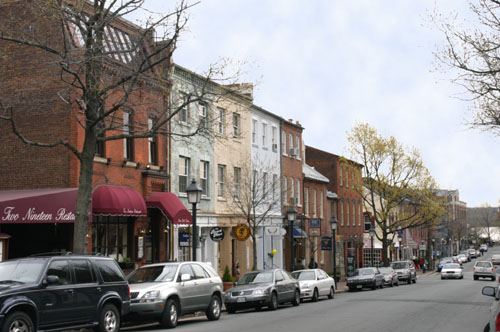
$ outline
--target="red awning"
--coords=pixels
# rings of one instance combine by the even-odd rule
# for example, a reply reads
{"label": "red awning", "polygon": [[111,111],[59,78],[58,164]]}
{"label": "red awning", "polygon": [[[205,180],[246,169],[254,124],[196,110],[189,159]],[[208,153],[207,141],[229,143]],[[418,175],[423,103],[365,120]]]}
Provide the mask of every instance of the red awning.
{"label": "red awning", "polygon": [[74,214],[78,188],[60,188],[58,189],[44,189],[28,190],[0,191],[0,223],[72,223],[76,220]]}
{"label": "red awning", "polygon": [[192,224],[192,215],[186,208],[176,195],[170,192],[153,192],[146,201],[147,207],[156,208],[160,209],[164,215],[170,219],[174,224],[188,225]]}
{"label": "red awning", "polygon": [[143,197],[136,191],[130,187],[120,186],[101,185],[94,189],[92,196],[92,210],[94,215],[113,216],[147,216],[147,211]]}

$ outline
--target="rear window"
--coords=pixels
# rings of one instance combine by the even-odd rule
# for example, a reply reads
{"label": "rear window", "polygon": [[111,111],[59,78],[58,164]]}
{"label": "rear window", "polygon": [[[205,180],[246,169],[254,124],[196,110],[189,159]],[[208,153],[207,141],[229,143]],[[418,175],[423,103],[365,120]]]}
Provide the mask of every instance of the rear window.
{"label": "rear window", "polygon": [[477,262],[475,263],[475,267],[492,267],[492,264],[489,262],[484,262],[480,261],[482,262]]}
{"label": "rear window", "polygon": [[394,269],[407,269],[409,267],[407,262],[396,262],[392,264],[391,263],[391,267]]}
{"label": "rear window", "polygon": [[96,264],[99,271],[102,277],[104,282],[114,282],[125,281],[125,279],[122,271],[118,265],[114,260],[104,260],[100,259],[96,260]]}

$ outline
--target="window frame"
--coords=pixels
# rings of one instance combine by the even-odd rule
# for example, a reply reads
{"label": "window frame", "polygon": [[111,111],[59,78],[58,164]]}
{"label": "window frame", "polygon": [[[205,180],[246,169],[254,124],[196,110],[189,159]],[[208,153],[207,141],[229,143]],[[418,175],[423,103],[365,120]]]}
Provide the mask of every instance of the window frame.
{"label": "window frame", "polygon": [[[181,156],[179,156],[179,161],[178,168],[179,166],[178,183],[178,189],[179,193],[182,193],[187,194],[187,190],[188,184],[189,186],[188,180],[190,176],[191,160],[189,157]],[[183,180],[185,188],[182,188],[181,179],[182,176]],[[184,160],[184,164],[181,169],[181,164],[182,160]],[[182,173],[183,170],[186,173]]]}

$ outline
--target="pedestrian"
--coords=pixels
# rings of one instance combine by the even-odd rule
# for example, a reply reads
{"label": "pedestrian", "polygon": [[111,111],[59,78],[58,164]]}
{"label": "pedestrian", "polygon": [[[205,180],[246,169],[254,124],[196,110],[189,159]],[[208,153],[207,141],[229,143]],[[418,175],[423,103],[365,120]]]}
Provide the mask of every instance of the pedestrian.
{"label": "pedestrian", "polygon": [[317,263],[315,262],[314,257],[311,257],[311,259],[308,267],[310,268],[308,269],[313,269],[318,267]]}
{"label": "pedestrian", "polygon": [[423,265],[423,273],[425,273],[428,268],[428,262],[425,258]]}

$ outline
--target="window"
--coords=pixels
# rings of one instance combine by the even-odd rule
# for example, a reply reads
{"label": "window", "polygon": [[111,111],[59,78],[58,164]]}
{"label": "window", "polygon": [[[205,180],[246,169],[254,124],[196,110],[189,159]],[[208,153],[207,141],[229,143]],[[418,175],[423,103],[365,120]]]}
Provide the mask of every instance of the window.
{"label": "window", "polygon": [[66,260],[55,260],[50,263],[50,264],[47,271],[47,276],[49,275],[53,275],[59,277],[59,282],[56,284],[51,284],[51,286],[59,285],[72,284],[71,272],[70,269],[69,262]]}
{"label": "window", "polygon": [[118,265],[115,261],[111,260],[96,260],[96,264],[98,269],[99,270],[104,282],[113,282],[124,281],[125,279],[123,275],[123,273]]}
{"label": "window", "polygon": [[252,173],[252,179],[251,177],[252,184],[252,188],[251,186],[252,193],[257,193],[259,188],[257,187],[258,185],[257,181],[258,179],[258,174],[257,170],[253,170]]}
{"label": "window", "polygon": [[220,134],[224,134],[225,130],[225,110],[222,108],[217,108],[217,132]]}
{"label": "window", "polygon": [[341,226],[344,226],[344,205],[343,198],[340,203],[340,220]]}
{"label": "window", "polygon": [[265,147],[267,146],[267,125],[266,123],[262,123],[262,146]]}
{"label": "window", "polygon": [[316,218],[317,216],[317,202],[316,189],[312,189],[312,197],[313,217]]}
{"label": "window", "polygon": [[130,218],[124,217],[111,217],[96,216],[93,218],[92,231],[92,252],[100,253],[106,256],[112,257],[118,261],[122,261],[127,257],[132,257],[132,246],[128,244],[133,242],[133,224],[128,222]]}
{"label": "window", "polygon": [[301,199],[300,195],[301,191],[300,183],[300,179],[297,179],[296,182],[297,182],[296,189],[296,200],[297,206],[301,206]]}
{"label": "window", "polygon": [[283,176],[283,205],[287,206],[288,204],[288,190],[287,185],[288,185],[287,181],[288,181],[286,176]]}
{"label": "window", "polygon": [[225,173],[225,166],[223,165],[218,165],[218,197],[224,197],[224,191]]}
{"label": "window", "polygon": [[[156,134],[151,137],[148,138],[149,152],[149,163],[155,165],[159,164],[158,163],[157,142],[157,136]],[[156,125],[156,119],[154,118],[148,118],[148,130],[152,130]]]}
{"label": "window", "polygon": [[[123,135],[131,135],[133,132],[133,114],[129,111],[124,111],[123,114]],[[130,138],[124,138],[124,159],[131,161],[135,160],[134,159],[134,157],[133,140]]]}
{"label": "window", "polygon": [[296,204],[295,201],[294,179],[292,178],[290,178],[290,200],[292,205],[294,205]]}
{"label": "window", "polygon": [[190,276],[190,280],[194,280],[195,278],[195,276],[190,264],[185,264],[181,266],[178,275],[178,280],[176,281],[180,282],[181,280],[181,276],[185,274],[187,274]]}
{"label": "window", "polygon": [[200,161],[200,182],[202,191],[202,195],[207,196],[208,196],[209,192],[208,180],[209,178],[209,162],[207,161]]}
{"label": "window", "polygon": [[251,139],[252,144],[257,144],[257,120],[253,119],[252,120],[252,132]]}
{"label": "window", "polygon": [[306,187],[304,187],[304,212],[306,216],[309,216],[309,189]]}
{"label": "window", "polygon": [[192,270],[193,268],[194,274],[196,279],[202,279],[211,277],[208,274],[200,265],[196,264],[191,264]]}
{"label": "window", "polygon": [[296,143],[297,155],[297,159],[300,160],[301,158],[300,156],[302,152],[300,143],[300,137],[298,136],[296,136]]}
{"label": "window", "polygon": [[339,182],[340,186],[343,186],[343,167],[342,163],[340,163],[339,172]]}
{"label": "window", "polygon": [[277,151],[278,146],[277,143],[277,127],[273,126],[272,127],[272,147],[271,147],[273,151]]}
{"label": "window", "polygon": [[294,145],[293,140],[293,135],[291,134],[289,134],[289,152],[290,150],[289,154],[291,158],[292,157],[294,156],[293,143]]}
{"label": "window", "polygon": [[[348,199],[347,198],[346,214],[347,227],[348,226],[350,226],[350,200]],[[346,185],[347,187],[347,184]]]}
{"label": "window", "polygon": [[187,157],[180,156],[179,159],[179,192],[182,193],[186,193],[186,191],[188,184],[188,179],[190,175],[190,158],[185,158]]}
{"label": "window", "polygon": [[234,168],[234,197],[238,199],[239,199],[240,195],[240,190],[241,172],[241,168],[235,167]]}
{"label": "window", "polygon": [[95,279],[92,272],[92,269],[88,261],[89,260],[81,259],[75,259],[77,260],[72,260],[72,263],[75,275],[75,281],[77,284],[88,283],[94,283]]}
{"label": "window", "polygon": [[179,121],[187,124],[188,123],[189,115],[189,96],[185,94],[181,94],[181,102],[182,107],[179,111]]}
{"label": "window", "polygon": [[281,144],[282,154],[286,156],[287,155],[287,151],[286,146],[287,148],[286,141],[286,132],[282,132],[282,140]]}
{"label": "window", "polygon": [[264,172],[262,174],[262,193],[264,200],[265,201],[269,201],[270,196],[268,192],[267,193],[268,187],[268,173]]}
{"label": "window", "polygon": [[347,165],[345,168],[346,173],[345,180],[345,187],[348,188],[349,186],[349,168]]}
{"label": "window", "polygon": [[320,209],[319,214],[320,218],[323,218],[324,216],[324,201],[323,190],[320,190],[319,193],[319,203]]}
{"label": "window", "polygon": [[272,198],[274,203],[276,200],[276,187],[278,183],[278,178],[277,174],[273,174],[272,191]]}
{"label": "window", "polygon": [[362,214],[361,207],[361,201],[358,201],[358,226],[361,226],[361,218]]}
{"label": "window", "polygon": [[204,103],[199,102],[199,127],[202,128],[206,128],[208,123],[207,118],[207,105]]}
{"label": "window", "polygon": [[239,129],[240,123],[240,115],[236,113],[233,113],[233,137],[235,138],[239,138],[240,132],[240,127]]}

